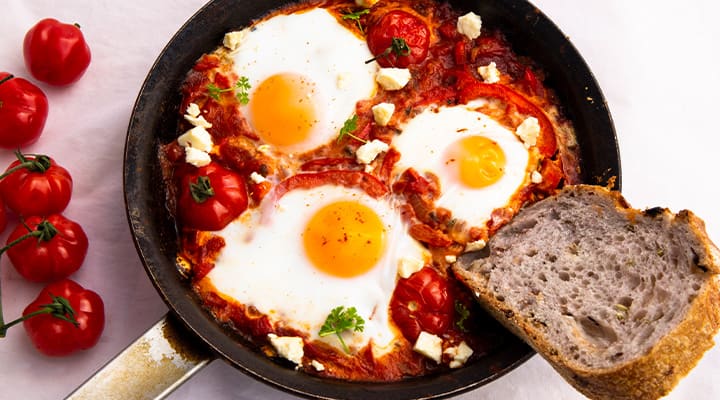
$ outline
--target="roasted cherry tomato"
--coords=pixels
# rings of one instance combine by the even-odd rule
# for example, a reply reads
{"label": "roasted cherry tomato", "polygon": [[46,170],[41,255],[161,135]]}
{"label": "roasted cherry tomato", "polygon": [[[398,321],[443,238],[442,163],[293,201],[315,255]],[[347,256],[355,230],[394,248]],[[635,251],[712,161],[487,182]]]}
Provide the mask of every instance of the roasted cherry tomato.
{"label": "roasted cherry tomato", "polygon": [[16,77],[6,72],[0,72],[0,147],[12,149],[32,144],[39,138],[45,125],[48,113],[48,99],[41,89],[25,79]]}
{"label": "roasted cherry tomato", "polygon": [[21,216],[44,216],[62,212],[68,204],[71,198],[73,183],[69,172],[49,157],[44,155],[25,155],[17,151],[16,155],[18,159],[12,163],[0,178],[0,194],[9,208]]}
{"label": "roasted cherry tomato", "polygon": [[246,186],[242,177],[234,172],[223,167],[213,162],[206,166],[198,168],[182,177],[179,188],[179,196],[177,208],[179,220],[184,227],[200,230],[213,231],[221,229],[242,213],[248,207],[248,198]]}
{"label": "roasted cherry tomato", "polygon": [[389,12],[368,28],[367,39],[368,46],[376,61],[383,67],[389,67],[406,68],[410,65],[422,62],[427,57],[430,39],[430,33],[426,24],[419,18],[405,11],[399,10],[394,10]]}
{"label": "roasted cherry tomato", "polygon": [[425,267],[405,279],[400,279],[397,284],[390,303],[391,316],[395,323],[403,334],[410,342],[414,343],[422,330],[439,336],[451,327],[454,315],[454,304],[450,294],[448,283],[437,271],[429,267]]}
{"label": "roasted cherry tomato", "polygon": [[79,269],[85,258],[88,247],[88,238],[80,225],[59,214],[53,214],[46,218],[34,216],[26,219],[17,226],[9,235],[6,246],[9,259],[19,273],[25,278],[34,282],[46,282],[65,278]]}
{"label": "roasted cherry tomato", "polygon": [[47,18],[40,21],[28,31],[24,39],[23,50],[26,66],[34,78],[49,84],[59,86],[71,84],[80,79],[88,67],[91,60],[90,50],[78,25],[62,23],[52,18]]}
{"label": "roasted cherry tomato", "polygon": [[[24,309],[23,316],[27,318],[23,323],[25,329],[31,341],[38,350],[48,356],[64,356],[79,350],[85,350],[94,346],[98,341],[104,328],[105,318],[103,301],[97,293],[86,289],[72,280],[66,279],[50,284],[43,289],[35,300]],[[71,323],[73,319],[77,324]],[[30,317],[34,313],[39,314]]]}

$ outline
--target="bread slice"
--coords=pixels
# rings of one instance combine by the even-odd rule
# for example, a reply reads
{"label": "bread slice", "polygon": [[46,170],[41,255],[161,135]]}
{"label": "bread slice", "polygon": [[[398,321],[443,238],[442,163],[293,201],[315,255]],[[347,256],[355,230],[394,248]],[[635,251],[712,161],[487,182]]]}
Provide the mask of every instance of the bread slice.
{"label": "bread slice", "polygon": [[703,222],[690,211],[682,211],[675,215],[666,209],[656,208],[641,211],[632,209],[619,193],[598,186],[578,185],[567,187],[556,195],[526,207],[507,225],[499,230],[482,251],[462,255],[453,267],[456,276],[470,288],[484,307],[512,331],[526,341],[578,390],[590,398],[603,399],[654,399],[667,394],[713,344],[713,337],[720,326],[719,251],[707,236]]}

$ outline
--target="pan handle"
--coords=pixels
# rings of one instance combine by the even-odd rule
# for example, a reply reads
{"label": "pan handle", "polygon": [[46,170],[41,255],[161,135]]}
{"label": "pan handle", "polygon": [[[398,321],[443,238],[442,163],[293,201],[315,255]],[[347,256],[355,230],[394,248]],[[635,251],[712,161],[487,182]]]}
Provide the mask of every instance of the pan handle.
{"label": "pan handle", "polygon": [[70,400],[121,399],[163,399],[197,372],[214,360],[216,356],[186,330],[184,326],[171,314],[166,314],[163,318],[91,377],[65,399]]}

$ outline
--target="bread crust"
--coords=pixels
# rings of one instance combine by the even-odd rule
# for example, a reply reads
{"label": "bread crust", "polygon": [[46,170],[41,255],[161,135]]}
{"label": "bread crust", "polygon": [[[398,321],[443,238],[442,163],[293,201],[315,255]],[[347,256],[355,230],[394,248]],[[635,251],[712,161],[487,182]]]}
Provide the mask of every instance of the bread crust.
{"label": "bread crust", "polygon": [[691,212],[684,210],[675,215],[666,209],[658,208],[642,211],[631,209],[621,194],[598,186],[578,185],[563,189],[564,194],[571,192],[591,191],[600,196],[611,196],[617,209],[628,214],[629,218],[642,214],[658,218],[670,218],[671,222],[685,224],[697,239],[696,245],[702,247],[698,254],[698,265],[707,270],[711,275],[705,282],[701,290],[693,300],[682,321],[659,340],[648,353],[612,367],[589,369],[562,356],[562,352],[551,344],[542,323],[526,317],[503,301],[499,301],[484,279],[476,273],[468,271],[461,261],[452,268],[457,277],[471,289],[482,306],[511,331],[525,341],[550,363],[569,383],[586,396],[595,399],[655,399],[668,394],[681,378],[695,366],[705,352],[714,345],[713,338],[720,328],[720,286],[719,267],[720,253],[707,235],[703,221]]}

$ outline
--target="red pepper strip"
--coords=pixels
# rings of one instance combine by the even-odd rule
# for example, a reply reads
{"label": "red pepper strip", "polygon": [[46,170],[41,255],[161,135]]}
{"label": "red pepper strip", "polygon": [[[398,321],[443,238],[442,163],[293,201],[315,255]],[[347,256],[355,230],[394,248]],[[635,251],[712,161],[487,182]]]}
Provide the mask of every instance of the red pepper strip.
{"label": "red pepper strip", "polygon": [[435,247],[446,247],[451,245],[453,241],[450,237],[439,230],[437,230],[424,223],[419,223],[411,226],[409,229],[410,236],[419,241]]}
{"label": "red pepper strip", "polygon": [[333,184],[348,187],[358,187],[374,198],[380,197],[388,193],[389,189],[385,184],[375,177],[362,171],[336,170],[330,170],[314,173],[302,173],[294,175],[284,180],[277,185],[275,189],[275,195],[278,200],[288,192],[297,189],[309,189],[328,184]]}
{"label": "red pepper strip", "polygon": [[401,154],[394,148],[390,148],[386,153],[384,157],[381,165],[378,172],[378,175],[380,179],[386,182],[390,182],[391,175],[395,164],[400,160]]}
{"label": "red pepper strip", "polygon": [[300,166],[300,170],[305,171],[320,171],[325,169],[329,167],[337,168],[339,166],[343,166],[347,167],[357,164],[355,158],[345,157],[339,157],[337,158],[323,158],[311,160],[304,163]]}
{"label": "red pepper strip", "polygon": [[459,100],[462,105],[472,100],[483,97],[487,97],[499,99],[515,106],[520,113],[526,114],[537,118],[541,129],[541,133],[537,140],[537,146],[541,153],[546,156],[553,156],[557,149],[556,135],[552,124],[543,110],[529,100],[523,95],[503,84],[489,84],[481,82],[476,79],[468,73],[464,72],[457,72],[457,85],[459,92]]}

